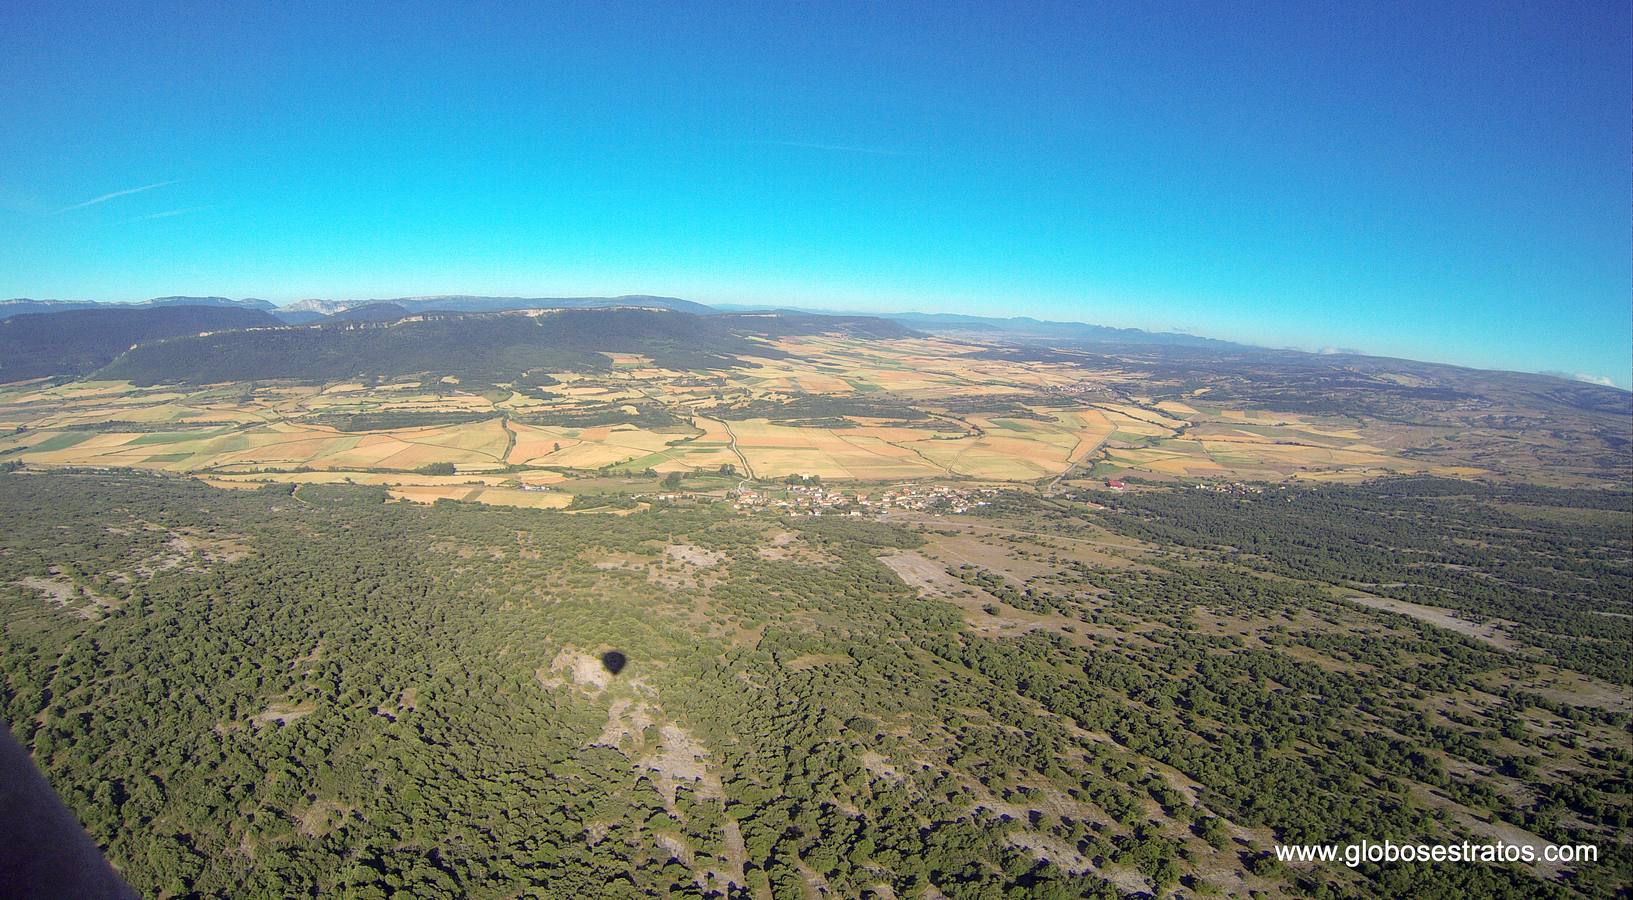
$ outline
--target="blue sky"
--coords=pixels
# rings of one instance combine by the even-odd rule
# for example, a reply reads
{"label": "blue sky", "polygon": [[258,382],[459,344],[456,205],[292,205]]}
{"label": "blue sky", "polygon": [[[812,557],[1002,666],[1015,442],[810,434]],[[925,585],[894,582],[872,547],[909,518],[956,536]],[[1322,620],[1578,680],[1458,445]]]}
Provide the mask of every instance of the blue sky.
{"label": "blue sky", "polygon": [[1629,13],[1627,3],[1468,4],[656,4],[221,4],[109,6],[16,2],[0,5],[0,296],[111,299],[194,292],[288,300],[456,292],[548,295],[658,293],[716,302],[1008,314],[1186,331],[1274,346],[1335,347],[1481,366],[1580,373],[1627,386],[1633,369]]}

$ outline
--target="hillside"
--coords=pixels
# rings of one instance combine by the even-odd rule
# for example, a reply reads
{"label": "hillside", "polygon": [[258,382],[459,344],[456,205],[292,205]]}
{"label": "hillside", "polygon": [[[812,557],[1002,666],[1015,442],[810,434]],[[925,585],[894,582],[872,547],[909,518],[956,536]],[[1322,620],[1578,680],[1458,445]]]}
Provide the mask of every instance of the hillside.
{"label": "hillside", "polygon": [[341,312],[360,316],[359,321],[328,322],[267,332],[210,334],[134,346],[99,375],[141,384],[198,383],[284,379],[311,381],[433,373],[465,379],[510,381],[532,370],[586,372],[610,370],[610,354],[640,354],[659,367],[681,371],[731,368],[744,356],[779,358],[783,352],[757,338],[830,331],[878,336],[900,336],[910,332],[898,325],[864,317],[772,316],[700,316],[662,309],[626,308],[530,310],[495,313],[418,313],[404,318],[401,305],[381,303]]}
{"label": "hillside", "polygon": [[0,383],[38,377],[86,375],[103,366],[136,343],[231,329],[281,326],[280,322],[265,312],[233,306],[164,305],[145,307],[109,307],[17,315],[0,321]]}

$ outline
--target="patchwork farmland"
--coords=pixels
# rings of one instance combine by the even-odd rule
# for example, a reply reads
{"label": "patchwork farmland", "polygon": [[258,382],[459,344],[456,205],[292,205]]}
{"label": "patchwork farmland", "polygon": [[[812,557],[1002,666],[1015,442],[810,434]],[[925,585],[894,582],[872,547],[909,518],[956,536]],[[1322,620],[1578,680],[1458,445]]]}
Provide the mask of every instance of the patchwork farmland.
{"label": "patchwork farmland", "polygon": [[23,383],[0,388],[0,458],[36,466],[150,469],[225,480],[341,480],[392,485],[402,496],[417,499],[532,484],[576,473],[729,471],[766,480],[795,476],[864,481],[958,478],[1026,482],[1133,472],[1150,476],[1342,480],[1392,473],[1472,474],[1480,468],[1426,463],[1402,451],[1440,438],[1436,428],[1213,405],[1203,396],[1157,399],[1126,373],[1071,363],[993,358],[981,346],[937,338],[866,340],[820,334],[767,342],[767,356],[744,356],[734,369],[690,372],[661,368],[637,354],[614,354],[607,372],[534,372],[518,383],[464,384],[451,376],[310,385],[269,382],[180,387],[140,387],[127,382]]}

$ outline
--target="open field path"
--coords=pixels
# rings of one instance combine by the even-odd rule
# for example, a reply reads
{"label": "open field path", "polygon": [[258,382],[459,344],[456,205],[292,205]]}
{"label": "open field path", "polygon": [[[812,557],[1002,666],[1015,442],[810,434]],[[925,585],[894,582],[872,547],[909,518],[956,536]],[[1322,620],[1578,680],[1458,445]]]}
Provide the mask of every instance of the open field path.
{"label": "open field path", "polygon": [[1088,459],[1093,454],[1102,449],[1109,438],[1109,434],[1100,438],[1080,453],[1075,448],[1066,468],[1049,482],[1044,491],[1044,496],[1052,496],[1058,488],[1059,484]]}
{"label": "open field path", "polygon": [[717,420],[721,422],[728,436],[728,447],[735,454],[742,465],[744,473],[748,479],[756,479],[753,469],[746,456],[737,445],[737,439],[729,421],[724,418]]}

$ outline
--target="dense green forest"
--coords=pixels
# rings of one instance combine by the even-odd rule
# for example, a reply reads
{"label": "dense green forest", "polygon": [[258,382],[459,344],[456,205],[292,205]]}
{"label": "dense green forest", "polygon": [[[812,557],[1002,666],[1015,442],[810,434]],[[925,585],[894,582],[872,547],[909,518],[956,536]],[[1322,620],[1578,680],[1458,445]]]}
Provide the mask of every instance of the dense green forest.
{"label": "dense green forest", "polygon": [[[133,473],[0,473],[0,699],[7,722],[134,888],[153,896],[722,896],[1071,897],[1170,892],[1319,896],[1617,896],[1632,879],[1629,712],[1615,656],[1630,650],[1621,616],[1593,628],[1588,613],[1623,611],[1629,554],[1625,496],[1582,492],[1497,493],[1459,483],[1399,481],[1245,497],[1152,486],[1114,497],[1008,495],[977,521],[988,553],[973,559],[969,534],[939,524],[741,514],[704,500],[615,516],[390,501],[382,488],[313,485],[224,492],[190,480]],[[1486,840],[1498,828],[1602,848],[1599,863],[1546,873],[1515,866],[1287,866],[1269,856],[1274,842]],[[1351,601],[1343,586],[1363,581],[1383,597],[1469,596],[1469,610],[1522,622],[1512,649]],[[1455,573],[1449,582],[1422,580],[1403,558]],[[1454,555],[1471,540],[1492,542],[1489,557]],[[1503,590],[1465,594],[1480,573]],[[628,659],[616,675],[600,662],[612,650]],[[1567,654],[1566,637],[1597,649]],[[1422,524],[1392,523],[1385,506]]]}
{"label": "dense green forest", "polygon": [[1145,491],[1108,497],[1102,522],[1119,531],[1165,543],[1220,550],[1226,558],[1293,577],[1355,587],[1373,594],[1513,622],[1516,635],[1558,663],[1629,686],[1633,681],[1633,556],[1628,545],[1633,493],[1515,485],[1493,486],[1447,479],[1409,478],[1312,490],[1281,487],[1259,494],[1232,494],[1177,490]]}
{"label": "dense green forest", "polygon": [[136,346],[102,371],[101,377],[129,380],[141,385],[163,382],[205,383],[275,379],[317,381],[433,372],[465,378],[505,380],[540,366],[556,372],[610,370],[610,359],[600,351],[648,354],[663,366],[677,369],[729,367],[743,354],[778,355],[774,348],[762,348],[730,330],[718,319],[662,310],[614,309],[609,310],[558,310],[535,316],[516,313],[427,313],[418,318],[394,323],[354,322],[294,327],[268,332],[228,332]]}
{"label": "dense green forest", "polygon": [[0,320],[0,383],[40,377],[86,375],[106,365],[136,343],[231,329],[278,327],[283,323],[262,310],[233,307],[199,306],[163,306],[155,307],[81,309],[18,315]]}
{"label": "dense green forest", "polygon": [[[432,372],[476,381],[493,380],[508,382],[527,371],[596,372],[611,369],[605,352],[643,354],[660,367],[679,371],[731,368],[745,356],[780,358],[787,354],[759,338],[829,331],[871,337],[899,337],[913,333],[907,328],[882,320],[858,316],[695,314],[662,309],[614,308],[482,313],[424,312],[400,321],[347,321],[288,327],[267,331],[218,331],[132,346],[128,339],[118,346],[119,356],[98,373],[98,377],[129,380],[137,384],[176,383],[198,384],[276,379],[326,381]],[[279,325],[265,313],[238,310],[213,311],[257,316]],[[101,313],[91,311],[38,318]]]}

